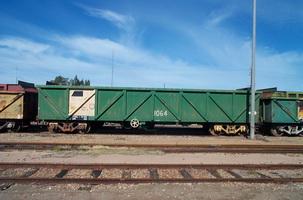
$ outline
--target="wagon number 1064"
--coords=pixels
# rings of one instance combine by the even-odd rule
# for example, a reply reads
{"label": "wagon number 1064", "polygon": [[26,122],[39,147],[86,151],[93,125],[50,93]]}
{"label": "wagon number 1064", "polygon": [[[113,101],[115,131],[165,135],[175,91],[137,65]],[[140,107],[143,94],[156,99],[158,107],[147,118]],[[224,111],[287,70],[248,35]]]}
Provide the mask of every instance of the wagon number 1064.
{"label": "wagon number 1064", "polygon": [[163,110],[155,110],[154,112],[154,116],[158,117],[161,116],[159,117],[168,116],[168,112]]}

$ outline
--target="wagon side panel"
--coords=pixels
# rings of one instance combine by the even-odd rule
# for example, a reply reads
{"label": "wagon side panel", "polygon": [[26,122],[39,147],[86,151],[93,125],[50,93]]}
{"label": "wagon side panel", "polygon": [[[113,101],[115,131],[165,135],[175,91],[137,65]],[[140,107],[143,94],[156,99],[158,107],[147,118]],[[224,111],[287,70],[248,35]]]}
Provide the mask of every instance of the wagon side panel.
{"label": "wagon side panel", "polygon": [[24,93],[1,93],[0,96],[0,119],[23,119],[24,115]]}
{"label": "wagon side panel", "polygon": [[152,97],[154,105],[151,105],[150,110],[153,118],[155,122],[161,122],[166,123],[164,122],[173,123],[183,122],[180,109],[181,111],[180,102],[180,92],[178,91],[157,91]]}
{"label": "wagon side panel", "polygon": [[181,94],[181,99],[182,117],[182,121],[185,122],[200,123],[209,121],[209,116],[207,112],[208,106],[208,98],[209,94],[206,92],[185,92]]}
{"label": "wagon side panel", "polygon": [[271,103],[271,116],[270,116],[272,124],[273,123],[297,123],[299,122],[299,118],[298,107],[299,102],[295,100],[279,99],[273,99]]}
{"label": "wagon side panel", "polygon": [[125,110],[127,95],[126,96],[126,91],[121,89],[121,90],[115,89],[117,90],[103,89],[97,89],[96,94],[96,99],[95,108],[96,106],[95,113],[95,120],[102,121],[121,121],[125,118],[126,110]]}
{"label": "wagon side panel", "polygon": [[152,113],[152,109],[154,105],[154,93],[150,91],[142,90],[130,90],[126,91],[125,112],[124,120],[126,121],[130,121],[134,119],[136,119],[142,122],[143,121],[152,121],[153,119]]}
{"label": "wagon side panel", "polygon": [[94,120],[95,110],[95,90],[93,89],[84,89],[72,88],[69,90],[68,109],[68,119],[77,120]]}
{"label": "wagon side panel", "polygon": [[[250,117],[250,97],[249,93],[244,92],[232,91],[227,92],[210,92],[208,96],[207,103],[207,111],[208,121],[212,123],[249,123]],[[259,118],[259,111],[259,103],[260,99],[258,94],[256,94],[255,104],[256,106],[255,119],[257,123]]]}
{"label": "wagon side panel", "polygon": [[68,101],[69,93],[68,89],[57,87],[59,88],[39,88],[39,119],[46,120],[66,120],[68,117]]}

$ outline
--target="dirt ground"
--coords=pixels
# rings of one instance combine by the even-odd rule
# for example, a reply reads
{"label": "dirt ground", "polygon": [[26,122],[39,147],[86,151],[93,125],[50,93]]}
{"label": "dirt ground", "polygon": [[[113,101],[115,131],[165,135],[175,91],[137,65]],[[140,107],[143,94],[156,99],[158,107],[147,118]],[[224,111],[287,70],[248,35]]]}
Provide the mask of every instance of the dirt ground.
{"label": "dirt ground", "polygon": [[255,134],[255,140],[248,139],[242,135],[240,136],[221,136],[215,137],[204,131],[200,128],[179,128],[165,127],[147,131],[138,129],[136,130],[123,130],[112,127],[104,127],[103,129],[97,130],[92,130],[91,133],[83,135],[79,134],[59,134],[61,133],[51,134],[44,129],[35,129],[20,133],[0,133],[0,141],[4,141],[43,142],[61,142],[82,143],[84,142],[88,144],[93,143],[100,143],[98,144],[107,143],[124,144],[131,143],[164,144],[210,144],[214,145],[218,144],[295,144],[303,144],[303,137],[278,137],[266,136],[259,134]]}
{"label": "dirt ground", "polygon": [[300,200],[303,196],[303,184],[260,184],[227,183],[214,183],[192,184],[176,184],[149,184],[127,185],[123,184],[91,186],[69,184],[69,185],[44,186],[34,185],[14,185],[7,189],[0,192],[0,199],[21,200],[19,199],[46,200],[60,199],[69,200],[87,200],[85,199],[98,200],[120,200],[124,199],[139,200],[145,199],[154,200],[167,199],[184,200],[182,199],[191,200],[209,199],[222,200],[231,200],[229,199],[242,200],[246,199],[255,200]]}
{"label": "dirt ground", "polygon": [[[258,184],[236,183],[217,183],[179,184],[148,184],[128,185],[124,184],[104,185],[79,185],[75,184],[59,185],[21,185],[17,184],[13,185],[0,185],[0,199],[66,199],[82,200],[85,199],[131,199],[135,200],[148,199],[154,200],[165,199],[218,199],[222,200],[229,199],[270,199],[274,200],[279,199],[303,199],[303,183],[277,184]],[[299,164],[303,163],[303,154],[230,154],[222,153],[190,154],[166,154],[150,152],[138,152],[90,154],[80,154],[73,152],[47,152],[11,151],[9,152],[0,152],[0,162],[57,162],[68,163],[72,162],[109,163],[129,163],[133,162],[140,163],[278,163],[292,163]],[[256,140],[249,140],[242,136],[238,137],[213,137],[195,134],[191,135],[183,134],[175,134],[170,130],[169,134],[164,135],[151,133],[141,135],[137,134],[132,135],[122,132],[118,134],[106,133],[99,134],[95,133],[87,135],[53,134],[33,132],[9,134],[5,133],[0,134],[0,141],[25,141],[70,142],[74,143],[78,142],[93,143],[129,143],[133,142],[155,144],[184,144],[188,143],[217,145],[218,144],[232,144],[236,143],[247,144],[303,144],[303,138],[293,137],[279,137],[279,138],[257,135]]]}

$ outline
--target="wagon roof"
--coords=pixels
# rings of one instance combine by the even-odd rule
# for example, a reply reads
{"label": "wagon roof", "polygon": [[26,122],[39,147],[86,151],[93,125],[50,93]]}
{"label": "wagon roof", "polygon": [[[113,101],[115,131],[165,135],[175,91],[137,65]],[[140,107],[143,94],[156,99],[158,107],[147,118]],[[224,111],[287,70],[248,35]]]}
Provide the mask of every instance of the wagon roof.
{"label": "wagon roof", "polygon": [[303,92],[289,91],[278,91],[277,88],[271,88],[267,89],[259,90],[262,92],[261,97],[261,99],[295,99],[299,100],[303,99]]}
{"label": "wagon roof", "polygon": [[28,93],[26,92],[32,93],[36,93],[38,92],[34,85],[34,84],[24,82],[20,81],[19,80],[18,84],[0,84],[0,93]]}
{"label": "wagon roof", "polygon": [[[106,90],[119,90],[138,91],[154,91],[173,92],[202,92],[221,93],[247,93],[250,91],[244,90],[222,90],[202,89],[190,89],[170,88],[155,88],[127,87],[113,87],[93,86],[76,86],[56,85],[37,85],[37,88],[45,89],[49,88],[50,89],[72,89],[87,90],[91,89]],[[257,91],[256,93],[262,93]]]}

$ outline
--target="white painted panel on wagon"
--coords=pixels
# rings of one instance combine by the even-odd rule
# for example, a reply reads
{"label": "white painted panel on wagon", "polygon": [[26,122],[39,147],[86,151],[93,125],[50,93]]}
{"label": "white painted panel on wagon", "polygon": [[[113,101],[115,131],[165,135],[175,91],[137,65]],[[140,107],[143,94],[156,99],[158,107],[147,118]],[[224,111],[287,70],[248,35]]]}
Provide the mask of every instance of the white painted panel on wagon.
{"label": "white painted panel on wagon", "polygon": [[69,115],[78,116],[94,116],[95,106],[95,90],[70,90],[69,99]]}

